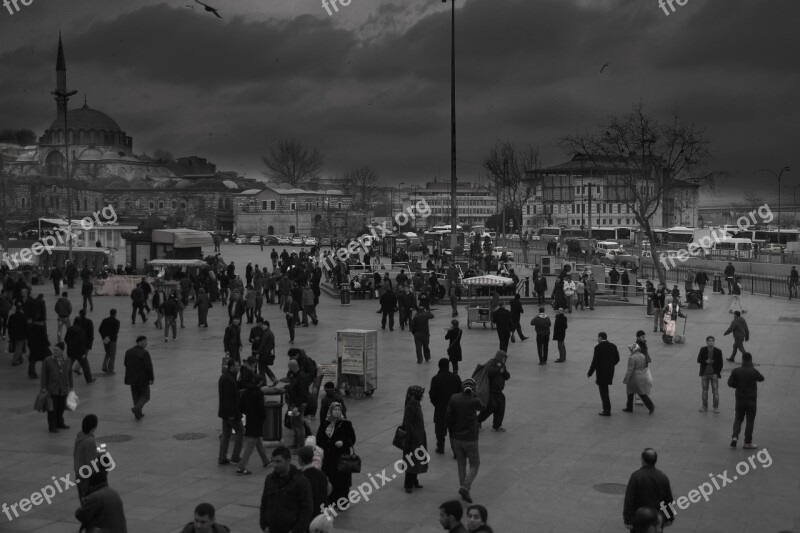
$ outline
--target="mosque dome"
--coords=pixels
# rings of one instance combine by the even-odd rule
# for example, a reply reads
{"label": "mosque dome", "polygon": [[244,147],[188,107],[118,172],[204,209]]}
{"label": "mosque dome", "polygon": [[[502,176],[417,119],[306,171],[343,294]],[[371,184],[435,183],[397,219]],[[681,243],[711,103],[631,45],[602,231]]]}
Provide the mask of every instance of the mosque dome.
{"label": "mosque dome", "polygon": [[[75,109],[68,111],[67,116],[68,127],[74,131],[82,129],[88,131],[92,130],[99,131],[104,130],[108,132],[121,132],[122,130],[114,120],[103,112],[89,108],[85,103],[82,108]],[[64,125],[63,117],[59,117],[53,122],[49,128],[51,130],[56,130],[63,129]]]}

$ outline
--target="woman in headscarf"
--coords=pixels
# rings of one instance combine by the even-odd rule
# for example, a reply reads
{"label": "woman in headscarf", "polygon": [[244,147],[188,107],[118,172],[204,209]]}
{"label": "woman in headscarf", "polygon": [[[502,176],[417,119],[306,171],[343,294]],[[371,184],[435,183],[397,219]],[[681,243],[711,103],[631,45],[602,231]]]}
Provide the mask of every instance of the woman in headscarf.
{"label": "woman in headscarf", "polygon": [[[406,493],[411,493],[414,488],[422,489],[418,481],[418,475],[427,472],[428,468],[429,455],[427,451],[427,439],[421,403],[424,393],[424,388],[415,385],[408,388],[405,404],[405,411],[402,426],[408,433],[407,442],[403,449],[403,459],[406,465],[404,485]],[[421,460],[428,458],[423,465]]]}
{"label": "woman in headscarf", "polygon": [[198,308],[198,325],[201,327],[208,327],[207,321],[208,311],[211,306],[211,304],[205,290],[201,288],[198,291],[195,301],[194,308]]}
{"label": "woman in headscarf", "polygon": [[629,412],[633,412],[633,405],[634,395],[638,394],[642,401],[648,409],[651,415],[654,411],[654,405],[649,396],[652,385],[652,379],[649,371],[647,359],[641,351],[640,347],[637,343],[633,343],[628,346],[630,354],[627,371],[623,383],[627,385],[627,403],[626,408],[622,411]]}
{"label": "woman in headscarf", "polygon": [[317,444],[324,452],[322,470],[327,476],[333,487],[328,499],[330,505],[342,497],[347,498],[352,482],[352,474],[348,472],[338,472],[338,459],[343,455],[349,453],[356,440],[352,423],[343,417],[341,403],[333,402],[329,408],[327,418],[321,424],[317,434]]}

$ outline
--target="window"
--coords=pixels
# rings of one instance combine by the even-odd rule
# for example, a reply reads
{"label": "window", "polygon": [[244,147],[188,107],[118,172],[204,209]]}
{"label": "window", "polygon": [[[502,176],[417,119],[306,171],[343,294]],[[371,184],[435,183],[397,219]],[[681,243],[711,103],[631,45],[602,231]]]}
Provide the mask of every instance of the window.
{"label": "window", "polygon": [[[291,202],[290,205],[290,210],[292,211],[296,211],[297,207],[297,205],[295,202]],[[290,229],[290,233],[294,233],[294,231]]]}
{"label": "window", "polygon": [[295,227],[294,225],[290,225],[289,228],[289,233],[295,233]]}
{"label": "window", "polygon": [[526,213],[527,215],[531,215],[531,207],[532,206],[528,205],[526,207]]}
{"label": "window", "polygon": [[153,201],[150,201],[148,205],[149,205],[149,209],[152,210],[155,208],[155,205]]}
{"label": "window", "polygon": [[158,203],[158,208],[159,210],[163,210],[164,208],[164,203],[161,199]]}
{"label": "window", "polygon": [[269,226],[268,229],[268,235],[274,235],[274,228],[273,226]]}
{"label": "window", "polygon": [[135,208],[140,210],[141,206],[140,200],[136,200],[135,203]]}
{"label": "window", "polygon": [[186,209],[187,205],[185,201],[181,202],[181,209]]}
{"label": "window", "polygon": [[270,205],[269,209],[273,211],[276,210],[276,203],[273,199],[271,202],[270,200]]}
{"label": "window", "polygon": [[340,201],[337,205],[337,209],[341,210],[342,208],[342,204]]}
{"label": "window", "polygon": [[263,210],[267,210],[267,202],[266,200],[262,200],[262,204],[261,209]]}
{"label": "window", "polygon": [[176,200],[172,200],[171,203],[171,207],[173,210],[177,209],[177,202]]}

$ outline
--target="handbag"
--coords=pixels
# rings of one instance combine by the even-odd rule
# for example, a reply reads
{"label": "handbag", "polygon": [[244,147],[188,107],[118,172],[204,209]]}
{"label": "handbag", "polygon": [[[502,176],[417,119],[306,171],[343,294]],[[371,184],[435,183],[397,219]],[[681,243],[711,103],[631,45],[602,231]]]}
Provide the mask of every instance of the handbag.
{"label": "handbag", "polygon": [[79,404],[79,398],[77,394],[72,389],[68,394],[66,401],[66,408],[71,411],[75,411]]}
{"label": "handbag", "polygon": [[355,455],[354,447],[351,447],[351,453],[341,455],[337,460],[337,471],[344,473],[361,473],[361,459],[356,453]]}
{"label": "handbag", "polygon": [[45,412],[49,411],[48,406],[48,402],[52,408],[52,401],[49,391],[45,390],[39,392],[35,400],[34,406],[34,410],[40,412]]}
{"label": "handbag", "polygon": [[409,436],[407,431],[401,426],[396,428],[396,429],[392,444],[394,446],[404,452],[409,442]]}

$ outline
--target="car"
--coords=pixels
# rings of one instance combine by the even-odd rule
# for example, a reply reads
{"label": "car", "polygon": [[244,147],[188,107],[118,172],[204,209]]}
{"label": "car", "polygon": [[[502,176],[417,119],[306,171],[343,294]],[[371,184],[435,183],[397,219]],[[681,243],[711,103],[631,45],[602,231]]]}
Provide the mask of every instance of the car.
{"label": "car", "polygon": [[280,235],[282,236],[278,236],[278,244],[285,245],[290,245],[291,243],[291,237],[287,235]]}
{"label": "car", "polygon": [[603,262],[607,264],[612,264],[616,263],[620,265],[626,263],[629,265],[638,265],[639,260],[638,257],[631,254],[627,252],[620,250],[609,250],[603,258]]}
{"label": "car", "polygon": [[529,238],[533,241],[541,241],[541,236],[537,234],[532,234]]}
{"label": "car", "polygon": [[783,247],[777,244],[767,244],[759,247],[759,253],[766,254],[780,254]]}
{"label": "car", "polygon": [[508,261],[514,261],[515,257],[514,252],[503,247],[495,247],[492,253],[495,258],[499,259],[504,252],[505,252]]}
{"label": "car", "polygon": [[330,237],[324,237],[320,239],[320,246],[331,246],[332,241]]}
{"label": "car", "polygon": [[264,244],[267,245],[274,245],[279,244],[279,240],[277,236],[273,235],[266,235],[268,236],[264,236]]}
{"label": "car", "polygon": [[317,240],[314,236],[310,236],[305,238],[304,245],[307,246],[316,246],[317,244]]}
{"label": "car", "polygon": [[302,236],[293,236],[291,239],[290,244],[294,246],[301,246],[304,244],[304,240]]}
{"label": "car", "polygon": [[249,240],[249,244],[254,245],[259,245],[261,241],[261,236],[257,235],[253,235]]}
{"label": "car", "polygon": [[235,240],[235,244],[247,244],[249,241],[248,237],[244,236],[237,236]]}

